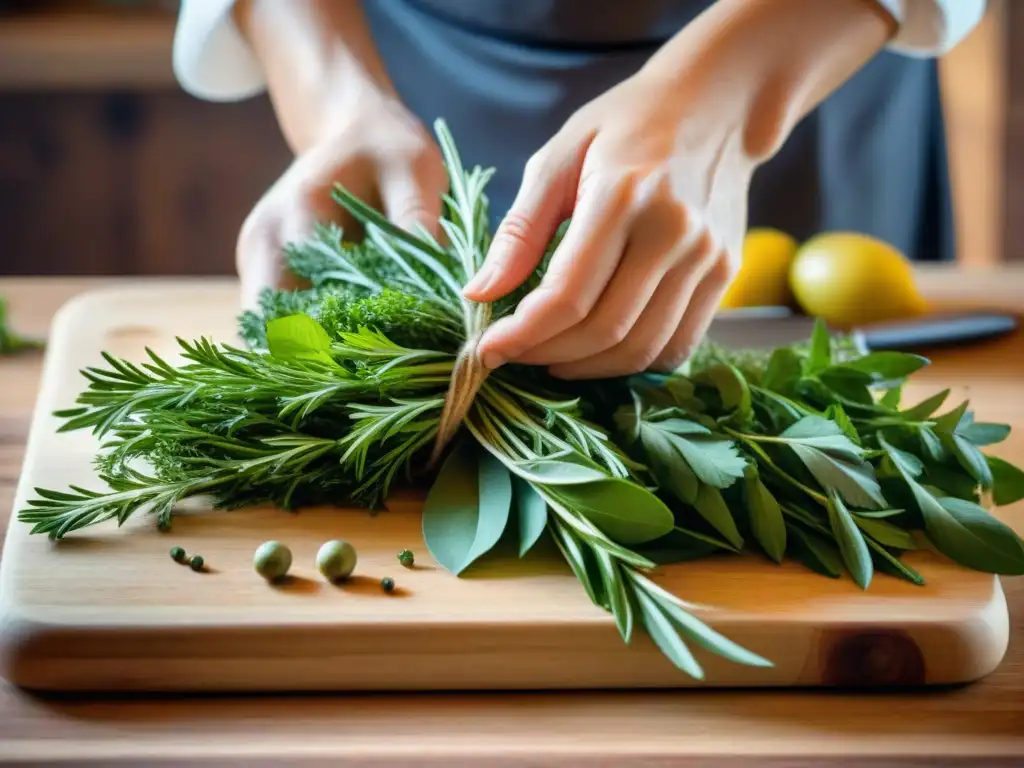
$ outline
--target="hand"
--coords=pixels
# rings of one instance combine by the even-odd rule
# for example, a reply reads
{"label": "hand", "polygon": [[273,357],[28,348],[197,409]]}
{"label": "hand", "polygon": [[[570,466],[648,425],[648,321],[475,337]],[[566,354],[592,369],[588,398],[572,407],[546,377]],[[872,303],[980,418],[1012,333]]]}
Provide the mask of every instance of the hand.
{"label": "hand", "polygon": [[508,362],[550,366],[551,374],[568,379],[626,375],[651,368],[668,372],[684,362],[704,334],[738,266],[745,228],[749,182],[756,167],[772,156],[798,120],[880,49],[893,30],[892,21],[870,0],[721,0],[673,39],[636,75],[585,106],[528,162],[519,194],[497,231],[483,268],[463,292],[471,301],[490,302],[509,294],[536,269],[561,220],[572,219],[539,287],[524,298],[512,316],[499,319],[484,335],[477,348],[484,365],[491,369]]}
{"label": "hand", "polygon": [[442,194],[447,190],[448,182],[440,152],[426,128],[397,102],[384,102],[372,108],[364,104],[354,117],[298,155],[290,167],[266,193],[245,221],[238,240],[236,262],[241,281],[243,307],[255,307],[261,291],[267,287],[296,288],[282,259],[285,245],[308,238],[316,223],[333,220],[345,227],[355,225],[330,195],[335,184],[340,184],[381,211],[397,224],[411,230],[418,224],[437,236]]}

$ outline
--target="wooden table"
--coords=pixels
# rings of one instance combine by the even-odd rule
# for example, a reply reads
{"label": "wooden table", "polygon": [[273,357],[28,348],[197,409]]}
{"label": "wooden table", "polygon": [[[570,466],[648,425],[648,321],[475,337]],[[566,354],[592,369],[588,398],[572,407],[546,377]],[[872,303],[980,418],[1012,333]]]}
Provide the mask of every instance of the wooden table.
{"label": "wooden table", "polygon": [[[0,763],[128,765],[333,765],[343,758],[356,765],[676,765],[721,765],[729,757],[744,765],[862,765],[870,755],[873,765],[1024,765],[1024,578],[1004,579],[1012,623],[1010,649],[1000,669],[978,684],[951,689],[881,694],[785,691],[716,691],[561,694],[408,695],[321,697],[125,699],[37,698],[0,683]],[[39,355],[0,360],[0,525],[6,529],[40,370]],[[952,378],[981,359],[1005,372],[972,395],[985,418],[1004,416],[1024,425],[1024,333],[974,350],[943,353],[923,375]],[[1024,269],[960,273],[941,268],[922,271],[920,282],[928,296],[941,302],[1011,308],[1024,306]],[[0,294],[9,299],[17,329],[43,335],[56,308],[74,294],[115,280],[0,279]],[[1024,531],[1024,504],[1017,504],[1004,518]],[[1011,436],[1013,446],[1024,447],[1024,429]]]}

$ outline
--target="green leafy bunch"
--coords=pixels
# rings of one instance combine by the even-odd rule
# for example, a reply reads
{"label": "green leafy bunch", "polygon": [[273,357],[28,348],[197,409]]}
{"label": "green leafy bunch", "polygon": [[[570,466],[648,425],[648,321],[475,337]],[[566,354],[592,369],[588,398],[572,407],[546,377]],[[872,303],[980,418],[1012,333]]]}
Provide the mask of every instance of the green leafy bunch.
{"label": "green leafy bunch", "polygon": [[1024,472],[979,450],[1006,437],[1008,427],[974,421],[966,404],[936,417],[948,392],[906,409],[901,405],[901,383],[928,361],[899,353],[863,354],[819,325],[812,339],[765,354],[704,345],[677,374],[574,383],[553,379],[541,368],[508,365],[483,380],[437,467],[430,460],[468,341],[518,302],[540,279],[542,268],[518,293],[495,306],[464,301],[460,289],[479,270],[491,239],[485,190],[491,171],[465,168],[442,121],[436,126],[451,181],[441,220],[444,243],[423,231],[403,232],[341,187],[335,200],[363,226],[359,241],[346,240],[341,229],[327,224],[285,253],[292,271],[309,282],[303,291],[265,292],[260,309],[240,318],[245,348],[203,340],[179,340],[183,362],[172,366],[151,351],[138,364],[104,354],[105,366],[84,369],[87,385],[73,408],[60,412],[64,430],[89,429],[103,441],[95,465],[108,490],[39,490],[18,518],[54,538],[109,519],[121,523],[143,510],[167,528],[180,500],[200,495],[221,509],[267,502],[287,509],[319,504],[382,506],[397,483],[430,486],[421,520],[424,540],[436,562],[460,575],[510,536],[524,557],[545,537],[554,542],[592,602],[610,612],[624,642],[644,630],[675,665],[697,679],[704,675],[693,645],[741,664],[770,667],[770,662],[716,632],[652,578],[658,566],[713,555],[759,554],[779,563],[789,556],[830,577],[848,573],[865,589],[877,568],[919,584],[924,580],[901,556],[914,548],[931,547],[967,567],[995,573],[1024,573],[1024,544],[985,510],[983,495],[1002,505],[1024,497]]}

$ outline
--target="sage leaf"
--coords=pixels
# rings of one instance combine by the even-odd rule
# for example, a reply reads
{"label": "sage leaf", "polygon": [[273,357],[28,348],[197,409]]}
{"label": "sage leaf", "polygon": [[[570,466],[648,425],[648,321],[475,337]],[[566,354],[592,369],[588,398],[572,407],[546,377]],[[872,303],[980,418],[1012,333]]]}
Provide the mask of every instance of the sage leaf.
{"label": "sage leaf", "polygon": [[1024,471],[1012,464],[1000,458],[989,456],[987,460],[993,477],[993,502],[998,506],[1004,506],[1024,499]]}
{"label": "sage leaf", "polygon": [[693,506],[702,517],[713,527],[737,550],[743,548],[743,539],[739,532],[734,519],[719,490],[713,486],[701,483]]}
{"label": "sage leaf", "polygon": [[700,481],[718,488],[727,488],[743,475],[746,462],[732,441],[720,438],[692,439],[668,432],[667,440],[685,460]]}
{"label": "sage leaf", "polygon": [[293,314],[269,321],[266,325],[267,346],[271,356],[282,359],[295,358],[313,360],[337,365],[329,353],[331,346],[331,338],[321,324],[307,314]]}
{"label": "sage leaf", "polygon": [[791,535],[789,539],[797,545],[794,549],[797,556],[805,566],[811,570],[831,578],[840,578],[844,570],[841,554],[831,542],[806,531],[795,525],[789,525],[788,530]]}
{"label": "sage leaf", "polygon": [[544,489],[565,506],[588,520],[614,541],[625,545],[638,544],[653,540],[671,531],[674,524],[672,512],[660,499],[642,486],[617,478],[606,478],[599,481],[578,485],[548,486]]}
{"label": "sage leaf", "polygon": [[941,407],[950,394],[952,390],[946,389],[926,399],[920,403],[899,413],[905,421],[922,421],[927,419]]}
{"label": "sage leaf", "polygon": [[868,509],[880,509],[887,506],[881,493],[881,489],[870,465],[859,459],[842,458],[802,443],[792,443],[790,446],[822,487],[828,491],[836,491],[851,505]]}
{"label": "sage leaf", "polygon": [[929,365],[930,361],[926,358],[917,355],[893,351],[877,351],[843,363],[835,368],[861,372],[875,379],[901,379],[908,376]]}
{"label": "sage leaf", "polygon": [[984,572],[1007,575],[1024,575],[1024,545],[1012,530],[973,503],[951,497],[937,498],[913,479],[905,476],[923,518],[926,532],[930,541],[944,554],[952,560],[967,567]]}
{"label": "sage leaf", "polygon": [[456,447],[444,463],[427,497],[422,516],[422,529],[426,546],[437,562],[457,576],[497,544],[507,526],[511,509],[512,491],[511,477],[504,465],[488,453],[478,451],[474,444],[466,441]]}
{"label": "sage leaf", "polygon": [[516,507],[519,531],[519,556],[524,557],[533,547],[543,534],[546,528],[548,517],[548,509],[546,501],[528,482],[519,477],[512,476],[513,496]]}
{"label": "sage leaf", "polygon": [[981,422],[974,422],[961,431],[962,436],[976,446],[986,446],[999,443],[1006,439],[1010,433],[1011,427],[1005,424]]}
{"label": "sage leaf", "polygon": [[657,602],[642,590],[636,590],[636,596],[646,630],[653,641],[667,658],[677,667],[699,681],[704,678],[703,669],[683,642],[670,621],[666,617]]}
{"label": "sage leaf", "polygon": [[801,375],[801,361],[795,351],[787,347],[781,347],[774,350],[769,359],[761,385],[765,389],[785,395],[791,395],[795,390],[795,386]]}
{"label": "sage leaf", "polygon": [[830,489],[828,509],[830,525],[847,568],[856,584],[862,589],[867,589],[872,578],[873,568],[870,552],[851,515],[837,492]]}
{"label": "sage leaf", "polygon": [[756,471],[751,468],[744,477],[744,501],[749,514],[751,529],[755,538],[769,557],[780,564],[786,551],[786,532],[785,523],[781,509],[777,501],[761,480]]}
{"label": "sage leaf", "polygon": [[853,518],[859,528],[873,539],[885,546],[903,550],[916,550],[916,544],[911,533],[882,519],[867,517],[854,513]]}
{"label": "sage leaf", "polygon": [[832,361],[832,351],[830,333],[824,320],[820,317],[815,320],[815,325],[811,335],[809,352],[805,367],[805,374],[814,374],[828,367]]}

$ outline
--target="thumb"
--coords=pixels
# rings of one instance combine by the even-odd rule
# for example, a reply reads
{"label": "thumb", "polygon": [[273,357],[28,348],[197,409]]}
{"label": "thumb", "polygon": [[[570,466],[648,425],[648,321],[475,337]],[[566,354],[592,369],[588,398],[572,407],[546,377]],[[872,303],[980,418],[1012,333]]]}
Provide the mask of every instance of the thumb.
{"label": "thumb", "polygon": [[560,224],[570,213],[568,202],[572,200],[574,192],[569,167],[552,168],[550,163],[541,165],[536,155],[527,166],[522,185],[513,204],[496,231],[483,266],[464,288],[463,295],[472,301],[489,302],[502,298],[523,284],[541,262],[547,247]]}

